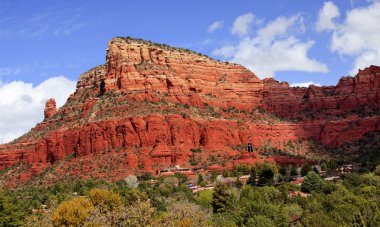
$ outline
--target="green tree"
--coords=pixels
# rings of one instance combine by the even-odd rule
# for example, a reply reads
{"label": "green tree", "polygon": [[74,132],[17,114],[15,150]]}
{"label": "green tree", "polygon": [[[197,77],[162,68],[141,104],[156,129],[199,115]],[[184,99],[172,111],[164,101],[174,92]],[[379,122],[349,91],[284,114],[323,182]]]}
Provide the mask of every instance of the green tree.
{"label": "green tree", "polygon": [[199,185],[204,182],[204,179],[202,174],[198,174],[197,184]]}
{"label": "green tree", "polygon": [[223,169],[222,175],[225,177],[230,177],[231,176],[230,171],[226,170],[228,169]]}
{"label": "green tree", "polygon": [[181,184],[185,183],[188,179],[188,178],[185,174],[178,172],[177,171],[174,175],[177,179],[178,177],[179,184]]}
{"label": "green tree", "polygon": [[213,208],[213,212],[216,213],[223,213],[228,211],[229,204],[229,200],[230,194],[228,186],[224,183],[220,182],[216,184],[214,188],[213,198],[211,204]]}
{"label": "green tree", "polygon": [[19,226],[23,224],[23,220],[26,215],[27,215],[26,208],[26,207],[21,205],[18,199],[6,191],[0,188],[0,226]]}
{"label": "green tree", "polygon": [[217,171],[213,170],[211,174],[211,176],[210,180],[213,182],[214,182],[219,174]]}
{"label": "green tree", "polygon": [[274,227],[276,226],[274,222],[270,219],[265,216],[261,215],[254,215],[253,217],[248,219],[247,224],[247,226],[264,227]]}
{"label": "green tree", "polygon": [[328,170],[328,166],[327,166],[326,162],[322,162],[321,164],[321,168],[323,171],[327,171]]}
{"label": "green tree", "polygon": [[150,180],[153,179],[152,174],[149,172],[145,172],[138,178],[144,181]]}
{"label": "green tree", "polygon": [[311,172],[312,170],[312,166],[310,164],[306,164],[302,166],[301,171],[301,176],[306,176],[310,170]]}
{"label": "green tree", "polygon": [[293,176],[297,176],[298,174],[297,167],[296,166],[292,166],[291,168],[290,175]]}
{"label": "green tree", "polygon": [[220,226],[233,227],[237,226],[235,222],[236,215],[225,213],[215,213],[217,214],[213,214],[212,219],[212,226]]}
{"label": "green tree", "polygon": [[327,162],[328,170],[335,170],[338,166],[335,160],[330,160]]}
{"label": "green tree", "polygon": [[259,174],[259,179],[258,184],[261,185],[272,185],[273,183],[274,171],[270,168],[265,167]]}
{"label": "green tree", "polygon": [[283,176],[286,176],[287,172],[287,168],[286,167],[282,167],[279,169],[279,173]]}
{"label": "green tree", "polygon": [[325,185],[326,184],[324,180],[320,178],[321,177],[314,172],[315,171],[310,171],[304,179],[303,183],[301,185],[301,190],[304,192],[323,192]]}
{"label": "green tree", "polygon": [[316,227],[320,227],[323,222],[323,224],[324,227],[333,227],[337,226],[337,224],[329,215],[322,211],[316,211],[318,212],[314,212],[306,214],[305,214],[302,220],[302,224],[305,226]]}
{"label": "green tree", "polygon": [[252,186],[256,185],[256,178],[257,176],[255,167],[252,167],[250,173],[250,175],[247,181],[247,184]]}

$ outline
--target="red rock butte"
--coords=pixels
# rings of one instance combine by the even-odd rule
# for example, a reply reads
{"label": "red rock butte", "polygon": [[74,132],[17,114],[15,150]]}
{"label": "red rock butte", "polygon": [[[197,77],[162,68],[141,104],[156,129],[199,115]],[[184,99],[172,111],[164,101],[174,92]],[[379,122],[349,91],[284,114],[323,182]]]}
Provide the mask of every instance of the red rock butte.
{"label": "red rock butte", "polygon": [[[229,167],[241,164],[253,164],[263,161],[256,153],[245,153],[242,148],[250,141],[257,150],[268,144],[273,147],[281,148],[289,141],[306,141],[311,139],[327,145],[334,146],[360,138],[367,133],[379,130],[380,80],[380,67],[372,66],[360,71],[355,77],[343,77],[336,86],[319,87],[312,85],[307,88],[289,87],[288,83],[269,79],[260,80],[255,74],[240,65],[217,61],[198,53],[188,50],[131,38],[114,38],[108,44],[105,64],[96,67],[81,75],[77,84],[77,89],[68,99],[65,105],[57,110],[53,98],[47,101],[45,111],[45,119],[29,132],[11,143],[0,145],[0,170],[23,162],[30,165],[30,174],[35,174],[58,161],[70,157],[83,160],[84,166],[76,171],[85,173],[95,168],[99,168],[99,164],[93,164],[99,155],[108,155],[112,160],[112,177],[122,177],[131,172],[155,171],[175,165],[183,167],[202,166],[219,169],[223,166]],[[96,175],[102,176],[110,172]]]}

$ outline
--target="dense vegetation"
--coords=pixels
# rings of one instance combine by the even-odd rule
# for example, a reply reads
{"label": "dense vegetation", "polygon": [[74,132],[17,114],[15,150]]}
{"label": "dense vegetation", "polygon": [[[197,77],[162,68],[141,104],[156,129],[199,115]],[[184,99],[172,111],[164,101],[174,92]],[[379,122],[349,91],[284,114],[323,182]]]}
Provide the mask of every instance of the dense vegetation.
{"label": "dense vegetation", "polygon": [[361,164],[364,172],[373,169],[380,161],[380,155],[377,153],[380,149],[380,132],[378,131],[366,134],[363,138],[341,145],[337,148],[329,148],[329,152],[333,153],[336,157],[338,159],[348,163],[356,162]]}
{"label": "dense vegetation", "polygon": [[[121,181],[113,182],[86,180],[79,180],[75,182],[59,183],[47,188],[25,187],[16,190],[0,189],[0,226],[19,226],[23,225],[32,226],[289,226],[292,221],[301,226],[380,226],[380,165],[371,173],[362,174],[348,173],[336,182],[332,183],[324,180],[307,166],[301,172],[308,171],[301,186],[291,184],[278,177],[296,172],[294,168],[279,168],[275,165],[266,163],[250,169],[246,167],[236,168],[231,172],[225,172],[224,175],[233,175],[250,174],[246,186],[239,179],[231,184],[219,179],[215,173],[208,175],[199,175],[196,180],[199,185],[213,182],[214,190],[205,190],[198,193],[193,193],[188,186],[189,181],[186,176],[177,173],[173,176],[166,177],[152,178],[150,174],[145,174],[138,179],[132,175]],[[306,197],[300,196],[290,196],[289,192],[299,190],[308,193]]]}

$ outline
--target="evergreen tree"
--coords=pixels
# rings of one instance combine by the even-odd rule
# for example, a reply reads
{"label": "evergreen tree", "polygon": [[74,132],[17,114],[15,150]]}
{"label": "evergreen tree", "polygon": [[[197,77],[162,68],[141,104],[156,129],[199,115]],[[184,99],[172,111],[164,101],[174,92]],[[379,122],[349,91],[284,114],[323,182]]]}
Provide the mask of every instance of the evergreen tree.
{"label": "evergreen tree", "polygon": [[301,171],[301,176],[306,176],[310,170],[311,172],[312,170],[312,166],[310,164],[306,164],[302,166]]}
{"label": "evergreen tree", "polygon": [[217,171],[213,170],[211,174],[211,176],[210,180],[213,182],[214,182],[219,174]]}
{"label": "evergreen tree", "polygon": [[293,166],[291,168],[290,174],[291,176],[295,176],[298,175],[297,167]]}
{"label": "evergreen tree", "polygon": [[270,168],[265,168],[260,172],[259,176],[259,180],[258,184],[261,185],[271,185],[273,182],[274,173],[272,169]]}
{"label": "evergreen tree", "polygon": [[203,183],[204,181],[204,179],[202,175],[200,173],[198,176],[197,183],[198,185]]}
{"label": "evergreen tree", "polygon": [[286,167],[282,167],[279,169],[279,173],[283,176],[285,177],[287,173],[287,168]]}
{"label": "evergreen tree", "polygon": [[321,164],[321,168],[323,171],[327,171],[328,170],[328,166],[327,166],[326,162],[324,162]]}
{"label": "evergreen tree", "polygon": [[255,167],[252,167],[251,170],[250,175],[247,181],[247,184],[252,186],[256,185],[256,178],[257,176]]}
{"label": "evergreen tree", "polygon": [[213,212],[216,213],[223,213],[227,211],[228,211],[229,205],[229,199],[230,195],[228,186],[224,183],[221,182],[217,183],[214,189],[213,198],[211,204],[213,208]]}
{"label": "evergreen tree", "polygon": [[304,192],[310,192],[314,191],[317,192],[321,192],[323,191],[326,184],[323,179],[320,178],[315,172],[311,171],[310,171],[304,179],[304,180],[301,186],[301,190]]}

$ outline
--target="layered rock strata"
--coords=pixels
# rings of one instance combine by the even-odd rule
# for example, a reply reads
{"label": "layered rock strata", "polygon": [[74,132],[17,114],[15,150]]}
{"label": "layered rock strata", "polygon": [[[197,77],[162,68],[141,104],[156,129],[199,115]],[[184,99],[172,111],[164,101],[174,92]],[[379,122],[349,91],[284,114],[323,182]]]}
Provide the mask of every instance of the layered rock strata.
{"label": "layered rock strata", "polygon": [[323,87],[295,88],[271,79],[260,80],[256,75],[240,65],[220,62],[188,50],[127,38],[113,38],[108,45],[105,64],[94,68],[80,76],[75,93],[71,95],[64,106],[57,111],[54,100],[47,100],[45,111],[45,119],[28,133],[12,143],[0,145],[0,170],[18,163],[29,163],[40,168],[31,168],[37,173],[46,166],[71,155],[75,158],[112,151],[125,152],[126,156],[124,164],[132,170],[153,171],[175,165],[190,166],[189,160],[197,161],[196,165],[208,163],[214,167],[216,162],[231,161],[229,165],[252,164],[262,161],[257,155],[248,155],[236,148],[252,142],[256,149],[266,145],[281,148],[289,141],[313,139],[324,144],[335,146],[361,137],[366,133],[379,130],[380,80],[380,67],[373,66],[361,71],[354,77],[343,77],[336,86]]}

